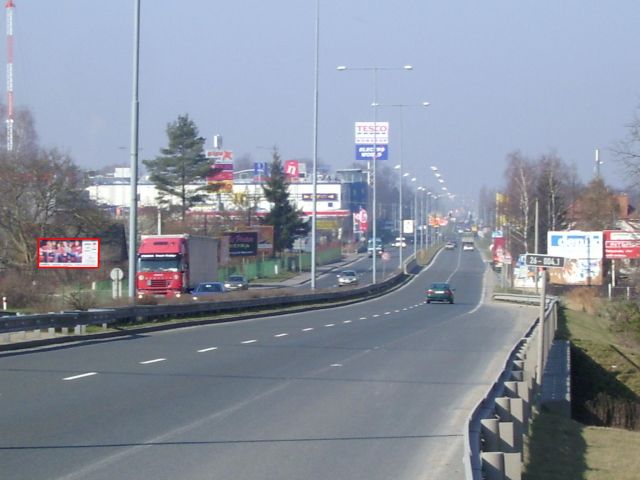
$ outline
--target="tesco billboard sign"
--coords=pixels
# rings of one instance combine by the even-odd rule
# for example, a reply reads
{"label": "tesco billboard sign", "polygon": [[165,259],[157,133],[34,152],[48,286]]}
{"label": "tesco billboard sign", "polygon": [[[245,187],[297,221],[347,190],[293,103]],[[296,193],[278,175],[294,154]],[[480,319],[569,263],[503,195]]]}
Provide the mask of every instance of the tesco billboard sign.
{"label": "tesco billboard sign", "polygon": [[375,144],[378,145],[387,145],[389,142],[389,122],[355,122],[355,144],[358,145],[366,144],[371,145]]}

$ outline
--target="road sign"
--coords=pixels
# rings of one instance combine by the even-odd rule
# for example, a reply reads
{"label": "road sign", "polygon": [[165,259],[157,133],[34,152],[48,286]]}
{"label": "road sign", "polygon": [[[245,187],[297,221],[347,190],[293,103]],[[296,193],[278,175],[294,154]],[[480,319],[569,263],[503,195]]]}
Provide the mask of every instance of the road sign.
{"label": "road sign", "polygon": [[560,268],[564,267],[565,257],[547,255],[535,254],[526,254],[526,266],[533,266],[551,268]]}

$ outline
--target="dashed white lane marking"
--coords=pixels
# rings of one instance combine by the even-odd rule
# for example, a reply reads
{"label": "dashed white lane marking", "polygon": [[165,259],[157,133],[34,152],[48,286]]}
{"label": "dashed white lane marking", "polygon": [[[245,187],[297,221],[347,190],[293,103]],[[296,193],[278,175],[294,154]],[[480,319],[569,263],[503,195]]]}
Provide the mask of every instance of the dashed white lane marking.
{"label": "dashed white lane marking", "polygon": [[406,307],[401,310],[403,311],[407,311],[408,310]]}
{"label": "dashed white lane marking", "polygon": [[366,317],[360,317],[359,320],[365,320],[368,318]]}
{"label": "dashed white lane marking", "polygon": [[155,363],[166,361],[166,358],[156,358],[158,359],[154,359],[146,361],[138,362],[143,365]]}
{"label": "dashed white lane marking", "polygon": [[278,338],[281,337],[288,336],[288,333],[282,333],[274,335],[274,337]]}
{"label": "dashed white lane marking", "polygon": [[251,339],[253,340],[248,340],[240,342],[243,344],[249,344],[257,342],[257,340],[255,339]]}
{"label": "dashed white lane marking", "polygon": [[344,365],[337,363],[333,364],[332,363],[331,367],[341,367]]}
{"label": "dashed white lane marking", "polygon": [[385,312],[384,315],[389,315],[392,313],[389,311],[387,312]]}
{"label": "dashed white lane marking", "polygon": [[401,311],[399,310],[394,310],[394,313],[398,313]]}
{"label": "dashed white lane marking", "polygon": [[218,347],[208,347],[210,348],[206,348],[198,350],[196,351],[199,353],[203,353],[215,350],[217,350]]}
{"label": "dashed white lane marking", "polygon": [[374,313],[373,318],[379,317],[381,315],[377,314],[375,314]]}
{"label": "dashed white lane marking", "polygon": [[334,324],[327,324],[323,326],[327,327],[332,327],[336,325]]}
{"label": "dashed white lane marking", "polygon": [[97,372],[89,372],[87,373],[81,374],[64,378],[62,379],[66,381],[74,380],[91,376],[96,375],[99,373]]}
{"label": "dashed white lane marking", "polygon": [[353,322],[350,320],[347,320],[343,321],[343,324],[347,324]]}
{"label": "dashed white lane marking", "polygon": [[311,327],[309,328],[305,328],[301,330],[307,332],[309,331],[313,331],[315,329]]}

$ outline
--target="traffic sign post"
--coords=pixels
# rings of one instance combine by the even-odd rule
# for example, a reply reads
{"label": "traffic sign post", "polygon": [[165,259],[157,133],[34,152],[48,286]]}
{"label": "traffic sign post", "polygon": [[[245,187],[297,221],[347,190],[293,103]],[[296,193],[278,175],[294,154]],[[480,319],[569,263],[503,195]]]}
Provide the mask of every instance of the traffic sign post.
{"label": "traffic sign post", "polygon": [[527,266],[541,267],[542,273],[542,280],[540,300],[539,321],[539,328],[540,328],[538,340],[538,362],[536,376],[538,388],[541,388],[544,365],[545,325],[546,302],[547,268],[564,268],[565,257],[536,254],[526,254],[525,261]]}
{"label": "traffic sign post", "polygon": [[541,267],[548,268],[560,268],[564,267],[565,258],[563,257],[547,255],[535,254],[525,254],[525,261],[527,266]]}

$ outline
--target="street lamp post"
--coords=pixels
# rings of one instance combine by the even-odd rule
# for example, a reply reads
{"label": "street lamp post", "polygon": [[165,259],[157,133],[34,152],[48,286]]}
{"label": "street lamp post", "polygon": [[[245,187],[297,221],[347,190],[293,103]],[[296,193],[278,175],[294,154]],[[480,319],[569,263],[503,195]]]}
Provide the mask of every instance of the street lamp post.
{"label": "street lamp post", "polygon": [[317,222],[317,172],[318,128],[318,119],[319,63],[319,41],[320,29],[319,21],[320,11],[319,0],[316,0],[315,46],[314,73],[314,78],[313,137],[313,153],[312,176],[312,196],[311,241],[311,280],[310,287],[313,291],[316,287],[316,240],[317,234],[316,230]]}
{"label": "street lamp post", "polygon": [[372,283],[377,283],[377,267],[376,263],[377,251],[377,210],[376,205],[377,201],[376,194],[376,185],[377,181],[376,174],[376,167],[378,154],[377,151],[377,86],[377,74],[379,70],[411,70],[414,68],[410,65],[400,66],[402,67],[384,66],[370,66],[356,67],[338,66],[337,71],[356,70],[364,70],[372,72],[373,80],[373,99],[372,103],[374,106],[374,139],[372,159],[372,235],[371,241],[372,253]]}
{"label": "street lamp post", "polygon": [[134,7],[134,39],[133,62],[131,126],[130,165],[130,193],[129,224],[129,254],[128,277],[128,291],[131,304],[135,304],[136,298],[136,288],[137,274],[136,270],[137,240],[137,205],[138,155],[139,139],[138,135],[139,117],[139,99],[138,95],[139,85],[139,61],[140,39],[140,0],[136,0]]}
{"label": "street lamp post", "polygon": [[403,155],[403,147],[404,143],[403,138],[403,111],[405,107],[427,107],[431,104],[425,101],[419,104],[372,104],[373,107],[395,107],[399,108],[400,114],[400,147],[399,166],[398,164],[400,182],[399,187],[399,235],[401,239],[399,243],[399,268],[402,268],[403,262],[403,237],[404,239],[403,230]]}

